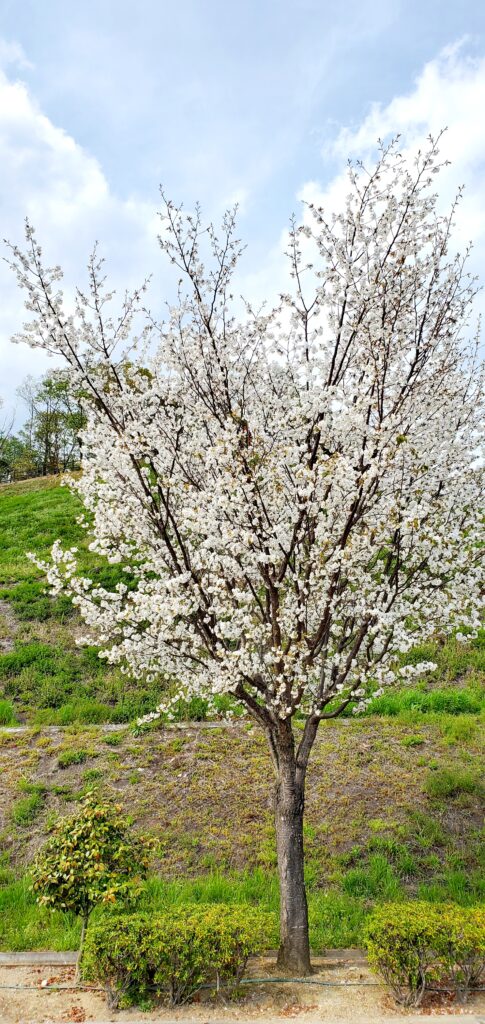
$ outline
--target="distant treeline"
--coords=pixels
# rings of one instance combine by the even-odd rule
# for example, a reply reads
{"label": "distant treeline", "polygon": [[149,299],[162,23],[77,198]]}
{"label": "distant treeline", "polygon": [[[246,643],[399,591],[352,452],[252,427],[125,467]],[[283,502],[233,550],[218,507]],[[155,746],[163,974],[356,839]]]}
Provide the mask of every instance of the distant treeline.
{"label": "distant treeline", "polygon": [[74,395],[62,373],[54,370],[38,380],[28,377],[17,393],[26,410],[26,418],[20,430],[14,431],[12,423],[0,423],[0,482],[61,473],[78,468],[80,464],[80,442],[79,437],[84,421],[83,414],[79,398]]}

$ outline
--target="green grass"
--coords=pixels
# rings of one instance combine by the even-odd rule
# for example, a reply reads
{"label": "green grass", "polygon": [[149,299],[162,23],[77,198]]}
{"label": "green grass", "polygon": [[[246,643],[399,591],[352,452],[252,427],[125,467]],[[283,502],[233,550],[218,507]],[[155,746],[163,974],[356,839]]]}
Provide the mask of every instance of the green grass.
{"label": "green grass", "polygon": [[[361,946],[366,918],[377,903],[407,898],[395,871],[383,853],[372,855],[367,868],[352,869],[345,874],[339,887],[323,888],[308,884],[308,896],[311,946],[316,954],[328,949]],[[251,872],[221,874],[217,872],[193,879],[167,881],[155,876],[148,878],[137,908],[151,913],[171,907],[179,907],[189,904],[250,904],[272,912],[275,923],[272,945],[276,948],[278,941],[278,919],[279,899],[276,873],[257,869]],[[47,911],[37,906],[26,875],[22,880],[8,883],[0,890],[0,948],[12,950],[46,948],[57,950],[75,949],[79,943],[80,924],[73,915]],[[418,898],[432,901],[452,901],[465,905],[472,905],[483,898],[483,886],[481,891],[460,871],[448,871],[438,883],[419,886]],[[99,909],[93,913],[93,920],[105,911]]]}
{"label": "green grass", "polygon": [[[440,851],[446,844],[447,840],[445,831],[441,822],[434,815],[429,814],[422,810],[416,810],[412,809],[409,814],[410,824],[417,846],[425,851],[438,848]],[[441,863],[441,855],[438,864]]]}
{"label": "green grass", "polygon": [[400,716],[404,713],[411,712],[416,712],[422,715],[441,713],[449,715],[478,714],[485,708],[485,690],[470,687],[425,690],[421,689],[411,689],[391,691],[369,702],[365,715],[377,715]]}
{"label": "green grass", "polygon": [[402,745],[406,747],[414,747],[421,746],[425,743],[425,739],[422,735],[418,734],[407,736],[402,740]]}
{"label": "green grass", "polygon": [[44,801],[41,793],[33,793],[19,800],[13,805],[12,812],[12,819],[15,824],[24,827],[31,824],[37,817],[43,806]]}
{"label": "green grass", "polygon": [[[55,599],[50,598],[41,573],[26,556],[29,551],[46,560],[56,537],[66,546],[78,548],[79,567],[102,585],[111,588],[122,579],[130,587],[134,581],[118,566],[109,566],[88,550],[88,537],[75,521],[81,509],[78,500],[55,477],[0,486],[0,600],[7,601],[17,622],[14,650],[0,655],[0,724],[12,724],[16,710],[35,724],[66,725],[73,723],[129,722],[153,709],[160,702],[160,689],[155,685],[130,685],[118,670],[112,668],[98,658],[98,650],[93,647],[78,649],[74,643],[72,620],[77,617],[70,600],[63,595]],[[2,719],[2,705],[4,700],[10,703],[4,705],[6,718]]]}
{"label": "green grass", "polygon": [[59,481],[53,478],[0,486],[0,534],[2,538],[2,546],[0,550],[0,584],[8,585],[15,581],[35,581],[39,574],[25,556],[26,551],[34,551],[42,557],[46,557],[56,535],[69,547],[81,540],[82,531],[75,521],[80,507],[67,488],[59,487]]}
{"label": "green grass", "polygon": [[88,752],[82,748],[77,750],[68,750],[64,751],[59,755],[57,763],[59,768],[64,769],[74,765],[84,764],[88,757]]}
{"label": "green grass", "polygon": [[[13,650],[0,656],[0,685],[3,689],[5,714],[11,706],[13,715],[16,706],[37,725],[69,725],[73,723],[94,724],[105,722],[120,723],[129,722],[153,709],[160,697],[160,691],[153,685],[130,690],[125,677],[118,671],[108,669],[98,656],[98,649],[92,646],[81,649],[69,647],[71,637],[67,636],[65,645],[48,643],[37,640],[25,643],[17,639]],[[11,724],[7,720],[0,724]]]}
{"label": "green grass", "polygon": [[483,784],[474,771],[457,768],[444,768],[431,773],[426,780],[426,791],[430,797],[438,799],[447,799],[455,797],[461,794],[480,794],[483,790]]}
{"label": "green grass", "polygon": [[474,739],[477,734],[477,720],[475,716],[469,715],[464,715],[458,718],[444,718],[442,725],[442,732],[448,745],[452,746],[459,745],[465,745]]}
{"label": "green grass", "polygon": [[18,782],[18,790],[26,795],[17,800],[12,806],[11,811],[11,821],[16,825],[22,828],[32,824],[37,818],[43,809],[47,792],[47,787],[41,783],[33,783],[22,777]]}
{"label": "green grass", "polygon": [[[272,943],[275,948],[278,942],[278,888],[276,876],[259,871],[248,874],[211,875],[196,880],[167,882],[155,877],[149,878],[139,903],[139,909],[154,912],[169,907],[191,904],[252,904],[273,913],[275,924]],[[80,922],[71,914],[47,911],[38,907],[30,888],[28,875],[21,880],[5,885],[0,891],[0,946],[2,950],[50,949],[63,951],[77,948],[80,935]],[[363,926],[368,912],[368,904],[364,900],[352,898],[343,893],[309,890],[309,912],[312,949],[318,953],[329,947],[349,947],[361,943]],[[94,912],[92,920],[106,912],[98,909]]]}
{"label": "green grass", "polygon": [[[0,725],[13,724],[16,713],[37,725],[69,725],[75,723],[129,723],[149,712],[160,702],[161,693],[158,684],[131,683],[116,669],[99,660],[97,648],[77,649],[73,639],[73,620],[78,620],[70,602],[64,595],[54,599],[48,595],[42,575],[26,557],[28,550],[47,560],[53,542],[58,537],[65,546],[77,546],[80,570],[90,575],[100,584],[111,588],[122,579],[130,587],[134,581],[117,566],[109,566],[88,550],[88,538],[76,521],[80,508],[78,500],[54,477],[0,486],[0,599],[9,603],[18,625],[14,649],[0,656]],[[483,635],[466,645],[452,640],[422,644],[400,659],[405,663],[433,660],[438,667],[429,680],[409,689],[393,690],[370,702],[366,715],[395,716],[445,714],[458,716],[479,714],[485,707],[483,676],[485,668],[485,640]],[[174,712],[175,720],[204,721],[209,715],[208,703],[199,697],[188,702],[180,701]],[[221,695],[216,702],[219,714],[241,712],[229,696]]]}
{"label": "green grass", "polygon": [[121,745],[125,737],[123,732],[119,731],[108,733],[108,734],[104,736],[104,741],[108,746],[115,747]]}
{"label": "green grass", "polygon": [[0,887],[0,945],[3,950],[53,949],[63,951],[75,949],[79,946],[80,930],[79,922],[73,915],[50,911],[39,907],[36,903],[30,888],[29,879],[25,878]]}
{"label": "green grass", "polygon": [[402,887],[391,864],[383,854],[379,853],[370,856],[369,860],[365,867],[358,867],[350,869],[343,878],[343,889],[348,896],[364,898],[368,900],[395,901],[402,897],[403,893]]}
{"label": "green grass", "polygon": [[14,709],[11,701],[4,699],[0,699],[0,726],[13,726],[16,722],[16,718]]}

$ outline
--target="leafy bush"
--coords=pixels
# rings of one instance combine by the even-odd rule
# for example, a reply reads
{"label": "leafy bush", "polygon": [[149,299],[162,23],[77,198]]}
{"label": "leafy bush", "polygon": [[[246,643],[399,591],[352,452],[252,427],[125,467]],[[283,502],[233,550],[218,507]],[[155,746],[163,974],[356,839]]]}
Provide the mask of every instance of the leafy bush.
{"label": "leafy bush", "polygon": [[111,915],[93,927],[88,934],[82,961],[82,974],[85,979],[103,984],[110,1007],[144,1001],[151,995],[159,999],[164,996],[172,1006],[188,1001],[202,985],[214,986],[217,990],[237,986],[244,972],[249,956],[265,948],[273,922],[271,916],[251,907],[238,905],[233,907],[213,906],[196,906],[168,910],[161,914],[150,916],[141,914],[126,916]]}
{"label": "leafy bush", "polygon": [[365,937],[370,965],[382,975],[391,988],[398,1003],[416,1006],[421,1002],[428,983],[451,982],[462,997],[466,998],[470,986],[477,983],[485,966],[485,910],[481,908],[460,908],[452,905],[416,902],[404,904],[388,904],[377,909],[366,924]]}
{"label": "leafy bush", "polygon": [[50,837],[35,859],[32,870],[32,887],[39,904],[50,908],[71,911],[83,918],[81,949],[91,910],[99,903],[111,903],[136,897],[141,890],[141,884],[146,875],[149,862],[149,841],[144,837],[132,834],[119,806],[110,803],[100,804],[93,793],[86,795],[80,812],[55,823]]}
{"label": "leafy bush", "polygon": [[465,1001],[472,986],[476,986],[480,983],[485,967],[485,908],[456,912],[452,916],[448,915],[443,924],[443,945],[442,949],[445,955],[445,963],[448,967],[455,989]]}
{"label": "leafy bush", "polygon": [[131,895],[145,876],[148,865],[148,841],[143,837],[130,833],[127,821],[121,814],[119,805],[98,803],[95,794],[90,793],[84,798],[80,813],[61,819],[54,825],[50,838],[38,853],[32,868],[33,887],[39,905],[71,911],[86,917],[97,903],[115,902],[117,898]]}

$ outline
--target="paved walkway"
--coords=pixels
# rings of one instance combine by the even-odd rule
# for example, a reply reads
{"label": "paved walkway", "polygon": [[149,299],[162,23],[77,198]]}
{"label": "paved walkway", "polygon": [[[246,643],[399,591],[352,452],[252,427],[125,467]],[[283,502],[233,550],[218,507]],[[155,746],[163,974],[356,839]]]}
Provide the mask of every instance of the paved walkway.
{"label": "paved walkway", "polygon": [[16,952],[0,953],[0,967],[39,966],[70,966],[76,964],[77,956],[76,952],[36,951]]}
{"label": "paved walkway", "polygon": [[[76,964],[77,956],[77,951],[67,951],[63,952],[44,950],[36,950],[38,951],[0,952],[0,966],[10,967],[31,966],[69,966]],[[359,963],[365,963],[366,959],[365,951],[358,948],[340,949],[327,949],[324,955],[312,957],[312,962],[316,965],[327,965],[332,962]],[[276,955],[276,951],[268,951],[268,956]]]}

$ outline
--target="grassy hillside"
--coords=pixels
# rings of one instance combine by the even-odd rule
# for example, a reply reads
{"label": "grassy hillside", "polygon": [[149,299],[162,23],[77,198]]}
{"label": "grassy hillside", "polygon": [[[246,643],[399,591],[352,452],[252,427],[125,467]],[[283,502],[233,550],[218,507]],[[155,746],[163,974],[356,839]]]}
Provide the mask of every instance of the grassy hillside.
{"label": "grassy hillside", "polygon": [[[62,944],[72,941],[70,922],[35,910],[21,877],[33,853],[59,814],[71,813],[83,793],[94,787],[116,796],[138,826],[155,836],[158,877],[148,888],[147,901],[177,899],[186,892],[197,898],[237,899],[250,892],[253,900],[276,907],[275,857],[271,802],[271,767],[264,737],[244,722],[210,728],[197,725],[178,730],[151,729],[137,736],[128,728],[107,732],[97,727],[3,734],[0,750],[0,831],[4,889],[0,891],[0,945]],[[307,873],[314,916],[314,945],[349,945],[359,941],[363,918],[374,901],[404,896],[472,902],[483,896],[483,847],[480,843],[483,803],[483,721],[476,716],[422,715],[412,722],[385,717],[328,722],[320,730],[308,778],[306,838]]]}
{"label": "grassy hillside", "polygon": [[69,600],[62,596],[54,600],[48,594],[40,572],[25,555],[32,551],[41,558],[48,557],[53,541],[58,537],[65,546],[78,546],[80,567],[106,586],[114,585],[121,577],[120,569],[100,562],[87,549],[88,540],[76,521],[81,507],[67,488],[60,485],[57,477],[0,486],[0,722],[7,724],[14,719],[38,723],[67,724],[71,722],[130,721],[154,707],[160,695],[157,686],[130,688],[125,677],[99,660],[97,648],[77,648],[76,639],[83,631],[82,625]]}
{"label": "grassy hillside", "polygon": [[[118,670],[109,668],[99,660],[96,648],[77,648],[76,639],[84,630],[68,599],[61,597],[51,600],[39,572],[26,556],[29,551],[46,558],[55,539],[59,537],[65,546],[78,546],[80,567],[106,586],[114,585],[122,576],[119,567],[100,562],[88,551],[86,535],[75,522],[80,509],[69,489],[60,486],[57,477],[0,486],[0,724],[16,720],[37,724],[99,723],[105,721],[117,723],[129,722],[153,708],[161,697],[158,685],[130,684]],[[427,644],[411,653],[407,661],[434,660],[438,665],[437,672],[418,688],[401,694],[388,693],[371,708],[374,713],[391,714],[419,707],[424,712],[446,711],[461,713],[477,713],[484,705],[484,680],[485,660],[483,639],[464,646],[454,642]],[[204,718],[204,705],[196,701],[192,707],[181,711],[182,716]]]}
{"label": "grassy hillside", "polygon": [[[71,917],[38,910],[33,901],[26,874],[32,856],[58,815],[72,812],[82,795],[92,787],[117,797],[136,824],[155,836],[157,862],[143,899],[147,907],[185,900],[251,900],[277,910],[277,889],[271,801],[271,767],[264,740],[248,722],[192,724],[178,730],[156,725],[141,732],[130,725],[139,714],[152,709],[160,695],[156,685],[133,684],[98,660],[96,648],[79,649],[75,642],[83,627],[66,598],[49,599],[39,572],[24,555],[29,549],[45,557],[56,537],[79,548],[81,565],[108,586],[119,578],[119,569],[101,564],[87,550],[85,535],[76,524],[77,506],[74,497],[54,479],[0,486],[0,947],[5,948],[74,947],[78,924]],[[307,873],[314,948],[360,943],[365,916],[375,901],[411,896],[471,903],[483,898],[483,825],[484,636],[467,645],[436,641],[410,653],[409,660],[436,660],[437,672],[411,690],[391,691],[375,701],[366,717],[342,719],[322,724],[309,771],[306,834]],[[205,718],[205,707],[200,701],[180,710],[180,717]],[[16,721],[28,725],[18,733],[1,730]],[[103,728],[104,722],[117,723],[116,730]]]}

